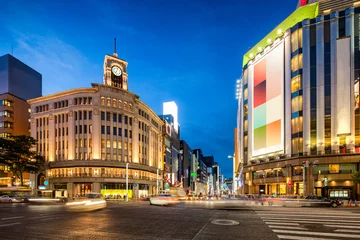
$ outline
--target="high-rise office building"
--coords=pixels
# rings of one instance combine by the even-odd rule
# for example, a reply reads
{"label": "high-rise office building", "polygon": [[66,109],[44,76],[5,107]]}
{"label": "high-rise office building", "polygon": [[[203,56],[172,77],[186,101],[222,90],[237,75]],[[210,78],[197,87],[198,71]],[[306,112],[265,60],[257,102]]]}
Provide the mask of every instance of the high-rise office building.
{"label": "high-rise office building", "polygon": [[[29,121],[30,115],[29,105],[27,102],[30,98],[39,97],[42,95],[42,75],[11,55],[7,54],[0,57],[0,137],[7,137],[10,135],[29,135],[30,125]],[[16,179],[11,180],[13,176],[10,173],[4,172],[4,166],[0,166],[0,186],[10,186],[18,183]],[[24,173],[25,184],[30,186],[30,177],[28,173]]]}
{"label": "high-rise office building", "polygon": [[360,106],[359,102],[360,82],[359,40],[360,5],[358,1],[346,0],[326,0],[312,1],[300,0],[297,9],[282,22],[244,55],[242,80],[238,83],[238,97],[239,101],[237,143],[238,149],[235,149],[237,167],[241,165],[242,169],[233,169],[244,184],[239,185],[239,192],[248,193],[318,195],[329,197],[359,198],[360,189],[352,180],[352,173],[359,171],[360,143]]}

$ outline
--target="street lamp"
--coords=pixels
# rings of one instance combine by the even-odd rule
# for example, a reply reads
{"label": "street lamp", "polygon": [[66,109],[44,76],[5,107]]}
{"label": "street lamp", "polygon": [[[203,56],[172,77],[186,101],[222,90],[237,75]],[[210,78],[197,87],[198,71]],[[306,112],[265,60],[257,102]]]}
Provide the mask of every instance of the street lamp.
{"label": "street lamp", "polygon": [[159,187],[159,169],[157,169],[156,178],[156,182],[157,186],[156,191],[156,195],[160,194],[159,193],[159,189],[158,191]]}
{"label": "street lamp", "polygon": [[126,163],[126,202],[128,202],[128,169],[129,163]]}

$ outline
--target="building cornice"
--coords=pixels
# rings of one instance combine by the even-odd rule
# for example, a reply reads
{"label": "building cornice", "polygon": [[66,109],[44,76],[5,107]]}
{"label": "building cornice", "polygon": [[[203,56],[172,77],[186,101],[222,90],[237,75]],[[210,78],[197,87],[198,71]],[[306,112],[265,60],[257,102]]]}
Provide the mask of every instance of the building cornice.
{"label": "building cornice", "polygon": [[28,100],[27,102],[30,104],[34,104],[46,101],[57,99],[63,97],[69,96],[74,94],[85,93],[94,93],[98,91],[96,88],[77,88],[68,90],[65,91],[59,92],[36,98]]}
{"label": "building cornice", "polygon": [[[82,161],[72,160],[67,160],[65,161],[60,161],[48,162],[48,169],[61,168],[85,167],[103,167],[122,168],[126,168],[126,162],[111,161],[95,160],[91,160],[87,161],[83,160]],[[129,163],[129,169],[147,171],[152,173],[156,173],[158,168],[154,167],[140,164],[136,163]],[[159,169],[159,173],[163,172],[161,171],[163,170]]]}

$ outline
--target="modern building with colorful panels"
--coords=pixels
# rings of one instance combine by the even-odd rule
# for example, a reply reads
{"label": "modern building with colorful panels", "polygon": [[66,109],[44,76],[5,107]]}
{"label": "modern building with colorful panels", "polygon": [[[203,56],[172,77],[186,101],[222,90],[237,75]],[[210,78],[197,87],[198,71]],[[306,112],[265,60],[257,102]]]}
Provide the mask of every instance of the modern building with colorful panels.
{"label": "modern building with colorful panels", "polygon": [[360,54],[359,50],[360,20],[360,1],[344,0],[326,0],[312,1],[300,0],[297,9],[257,44],[245,54],[243,62],[243,72],[242,79],[238,81],[238,124],[236,134],[234,162],[235,179],[234,184],[239,192],[253,194],[310,195],[314,194],[327,197],[359,198],[360,190],[352,180],[352,176],[360,167],[360,107],[359,102]]}
{"label": "modern building with colorful panels", "polygon": [[[141,101],[138,96],[128,90],[128,83],[127,62],[119,58],[116,53],[112,55],[106,55],[104,61],[104,84],[93,83],[92,87],[73,89],[29,100],[31,108],[31,136],[38,140],[37,151],[46,158],[46,177],[48,184],[46,192],[51,191],[54,197],[71,197],[83,195],[89,192],[100,192],[107,197],[122,198],[127,194],[129,198],[146,196],[157,193],[162,185],[163,164],[162,135],[163,121],[145,104]],[[126,191],[126,179],[128,179],[128,191]]]}

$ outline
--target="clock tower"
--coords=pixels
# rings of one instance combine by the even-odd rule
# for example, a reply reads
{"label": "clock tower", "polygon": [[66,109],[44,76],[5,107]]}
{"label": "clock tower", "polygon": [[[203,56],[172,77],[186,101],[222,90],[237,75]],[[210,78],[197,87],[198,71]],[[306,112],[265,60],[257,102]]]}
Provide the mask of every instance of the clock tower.
{"label": "clock tower", "polygon": [[128,91],[128,76],[127,71],[126,69],[128,64],[125,60],[118,58],[118,54],[116,52],[116,39],[114,39],[114,52],[112,56],[110,55],[105,55],[104,64],[104,78],[103,80],[105,85],[107,85],[122,89]]}

